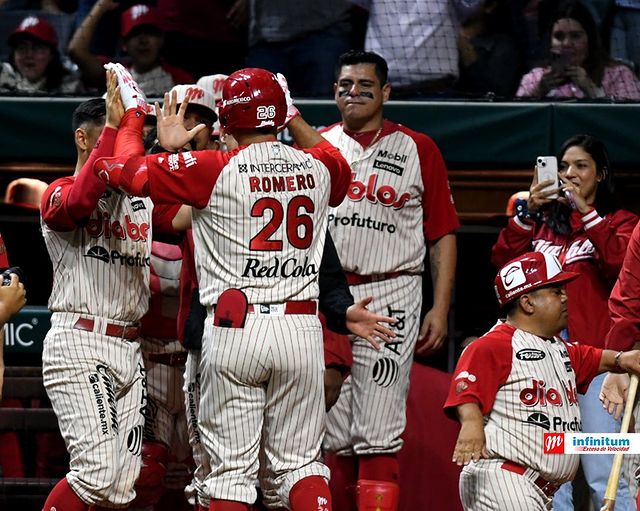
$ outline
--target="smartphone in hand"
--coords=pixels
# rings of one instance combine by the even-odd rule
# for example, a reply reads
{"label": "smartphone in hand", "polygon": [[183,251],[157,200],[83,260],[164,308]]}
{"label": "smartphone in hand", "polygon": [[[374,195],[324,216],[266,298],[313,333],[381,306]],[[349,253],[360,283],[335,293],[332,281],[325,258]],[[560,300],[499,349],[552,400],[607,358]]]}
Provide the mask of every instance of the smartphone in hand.
{"label": "smartphone in hand", "polygon": [[558,179],[558,166],[556,157],[552,156],[538,156],[536,159],[536,170],[538,183],[545,181],[551,180],[554,182],[541,191],[544,192],[554,190],[556,191],[552,194],[547,197],[553,199],[558,199],[557,190],[559,186]]}
{"label": "smartphone in hand", "polygon": [[551,67],[552,71],[559,75],[563,75],[570,64],[570,60],[569,56],[565,53],[562,52],[556,53],[555,52],[551,54]]}

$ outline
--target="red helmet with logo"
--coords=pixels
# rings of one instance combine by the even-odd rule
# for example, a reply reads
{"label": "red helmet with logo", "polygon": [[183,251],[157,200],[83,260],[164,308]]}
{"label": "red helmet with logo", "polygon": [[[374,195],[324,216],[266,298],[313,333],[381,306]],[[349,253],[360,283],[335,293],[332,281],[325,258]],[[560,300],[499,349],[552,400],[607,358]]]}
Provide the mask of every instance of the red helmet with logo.
{"label": "red helmet with logo", "polygon": [[579,273],[563,271],[557,258],[549,254],[538,252],[528,252],[509,262],[499,271],[495,278],[495,289],[499,303],[502,306],[524,294],[538,288],[569,281],[578,277]]}
{"label": "red helmet with logo", "polygon": [[284,124],[286,118],[287,108],[285,95],[274,74],[266,70],[258,68],[247,68],[232,73],[224,83],[222,91],[222,99],[219,110],[220,121],[223,128],[230,132],[239,128],[252,129],[266,127],[278,127]]}

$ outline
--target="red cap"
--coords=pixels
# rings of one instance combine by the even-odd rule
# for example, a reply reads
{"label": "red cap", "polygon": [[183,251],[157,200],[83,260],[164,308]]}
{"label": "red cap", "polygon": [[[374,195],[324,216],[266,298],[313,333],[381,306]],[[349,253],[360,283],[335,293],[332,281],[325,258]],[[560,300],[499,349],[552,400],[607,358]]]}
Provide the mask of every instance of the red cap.
{"label": "red cap", "polygon": [[495,289],[498,300],[501,306],[533,290],[555,284],[570,281],[578,277],[579,273],[563,271],[557,258],[549,254],[538,252],[528,252],[506,264],[498,273],[495,278]]}
{"label": "red cap", "polygon": [[57,46],[58,42],[57,33],[51,24],[47,21],[45,19],[33,16],[29,16],[24,19],[20,23],[9,37],[7,42],[11,46],[15,46],[20,36],[26,35],[37,39],[52,46]]}
{"label": "red cap", "polygon": [[143,25],[148,25],[160,29],[159,22],[159,18],[156,9],[143,4],[137,4],[122,13],[121,22],[121,36],[126,39],[132,30]]}

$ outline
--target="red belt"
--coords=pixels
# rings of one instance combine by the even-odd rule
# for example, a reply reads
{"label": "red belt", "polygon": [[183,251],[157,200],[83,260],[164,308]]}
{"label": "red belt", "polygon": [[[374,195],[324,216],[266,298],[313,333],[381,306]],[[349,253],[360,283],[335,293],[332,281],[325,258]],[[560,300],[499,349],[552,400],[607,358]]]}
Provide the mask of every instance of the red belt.
{"label": "red belt", "polygon": [[[560,483],[556,483],[546,480],[542,477],[538,476],[533,482],[546,496],[550,498],[554,495],[561,485]],[[527,469],[527,468],[511,461],[505,461],[501,466],[502,469],[521,475],[524,475]]]}
{"label": "red belt", "polygon": [[185,366],[187,359],[187,352],[181,352],[165,353],[148,353],[146,356],[149,361],[169,366]]}
{"label": "red belt", "polygon": [[[284,303],[284,314],[302,314],[315,315],[317,312],[317,302],[313,300],[308,300],[306,301],[290,301]],[[270,314],[270,304],[248,304],[248,312],[252,313],[257,311],[262,314]]]}
{"label": "red belt", "polygon": [[345,272],[346,279],[349,285],[356,285],[382,281],[390,279],[396,278],[403,275],[413,275],[407,272],[396,272],[376,274],[364,275],[360,275],[355,273],[349,272]]}
{"label": "red belt", "polygon": [[[104,334],[110,336],[117,337],[128,340],[136,340],[140,335],[140,330],[139,326],[127,325],[122,325],[107,323]],[[94,331],[95,321],[92,319],[80,317],[73,326],[74,329],[93,332]]]}

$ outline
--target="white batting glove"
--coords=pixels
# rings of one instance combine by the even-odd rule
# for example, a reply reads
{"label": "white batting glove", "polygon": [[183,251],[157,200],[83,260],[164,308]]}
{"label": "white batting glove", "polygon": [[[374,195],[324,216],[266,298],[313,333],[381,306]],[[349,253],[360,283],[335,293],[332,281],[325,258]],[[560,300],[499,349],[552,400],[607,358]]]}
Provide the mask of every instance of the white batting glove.
{"label": "white batting glove", "polygon": [[300,113],[296,106],[295,106],[289,90],[288,83],[284,75],[279,72],[276,77],[285,95],[286,102],[287,106],[287,115],[283,126],[279,127],[282,128],[288,124],[292,119],[300,114]]}
{"label": "white batting glove", "polygon": [[116,72],[120,89],[121,97],[126,111],[133,109],[138,109],[144,112],[148,112],[149,108],[144,93],[132,76],[130,72],[120,63],[109,63],[104,65],[105,69],[110,69]]}

